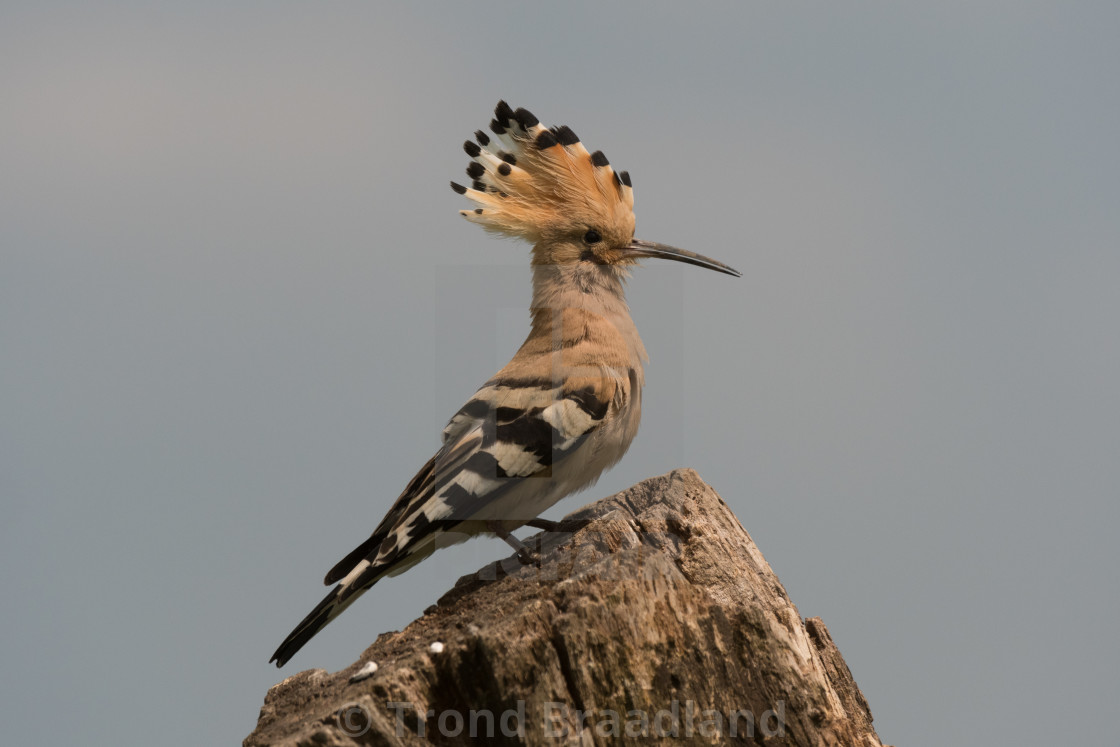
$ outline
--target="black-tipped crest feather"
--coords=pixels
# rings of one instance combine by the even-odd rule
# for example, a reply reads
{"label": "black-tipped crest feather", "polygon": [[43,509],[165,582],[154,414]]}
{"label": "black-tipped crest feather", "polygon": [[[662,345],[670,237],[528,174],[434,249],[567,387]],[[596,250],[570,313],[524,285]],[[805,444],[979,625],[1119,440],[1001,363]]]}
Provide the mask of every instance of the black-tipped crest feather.
{"label": "black-tipped crest feather", "polygon": [[566,125],[547,128],[526,108],[513,109],[502,99],[495,107],[491,127],[501,144],[476,132],[477,143],[470,141],[463,148],[476,161],[467,167],[473,188],[465,195],[486,209],[481,212],[473,209],[460,211],[464,216],[488,229],[531,239],[547,230],[561,230],[558,224],[615,225],[620,236],[633,228],[633,198],[628,175],[614,172],[602,151],[588,152],[572,128]]}

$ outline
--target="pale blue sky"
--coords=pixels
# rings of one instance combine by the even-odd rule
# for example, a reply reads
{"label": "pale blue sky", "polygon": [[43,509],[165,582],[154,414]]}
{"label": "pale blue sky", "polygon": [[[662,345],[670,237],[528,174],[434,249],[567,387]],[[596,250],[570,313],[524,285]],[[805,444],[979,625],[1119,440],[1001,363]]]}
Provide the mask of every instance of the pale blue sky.
{"label": "pale blue sky", "polygon": [[0,710],[10,743],[199,745],[238,742],[252,729],[267,687],[304,667],[343,668],[383,631],[402,628],[462,575],[507,551],[485,540],[443,552],[370,593],[279,671],[266,663],[277,642],[322,597],[321,575],[366,535],[431,451],[447,418],[520,344],[529,294],[526,246],[489,237],[456,215],[465,202],[446,187],[467,165],[459,143],[487,122],[499,97],[574,131],[634,177],[639,236],[705,252],[744,271],[741,281],[686,266],[639,269],[631,283],[630,304],[651,355],[642,431],[626,459],[589,492],[560,503],[550,517],[678,466],[695,467],[735,509],[805,616],[823,616],[872,708],[881,738],[900,745],[1112,743],[1120,666],[1115,546],[1120,488],[1120,93],[1116,3],[948,2],[934,5],[737,3],[387,4],[382,3],[6,3],[0,19],[0,588],[3,593]]}

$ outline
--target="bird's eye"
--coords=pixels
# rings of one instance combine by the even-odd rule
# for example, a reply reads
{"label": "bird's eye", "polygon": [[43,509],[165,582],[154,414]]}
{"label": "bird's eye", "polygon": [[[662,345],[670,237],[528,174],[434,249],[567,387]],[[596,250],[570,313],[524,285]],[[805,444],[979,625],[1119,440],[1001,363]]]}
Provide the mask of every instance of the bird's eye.
{"label": "bird's eye", "polygon": [[594,229],[589,229],[583,238],[583,241],[588,244],[595,244],[600,242],[602,238],[598,231]]}

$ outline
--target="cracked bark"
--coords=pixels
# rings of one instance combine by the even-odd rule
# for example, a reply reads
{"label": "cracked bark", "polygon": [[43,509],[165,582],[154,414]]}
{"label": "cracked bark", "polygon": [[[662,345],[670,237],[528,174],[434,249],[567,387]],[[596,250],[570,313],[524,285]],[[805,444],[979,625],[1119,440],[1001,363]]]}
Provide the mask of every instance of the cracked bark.
{"label": "cracked bark", "polygon": [[[269,689],[256,729],[244,745],[463,744],[480,741],[496,744],[615,744],[666,736],[696,744],[751,743],[774,745],[879,745],[869,708],[823,623],[817,617],[804,622],[756,546],[720,497],[691,470],[678,470],[599,501],[567,517],[557,532],[541,533],[542,566],[523,568],[513,556],[465,577],[404,631],[382,634],[351,667],[334,674],[309,669]],[[373,677],[351,684],[349,678],[368,660],[380,665]],[[429,650],[433,640],[445,644],[441,654]]]}

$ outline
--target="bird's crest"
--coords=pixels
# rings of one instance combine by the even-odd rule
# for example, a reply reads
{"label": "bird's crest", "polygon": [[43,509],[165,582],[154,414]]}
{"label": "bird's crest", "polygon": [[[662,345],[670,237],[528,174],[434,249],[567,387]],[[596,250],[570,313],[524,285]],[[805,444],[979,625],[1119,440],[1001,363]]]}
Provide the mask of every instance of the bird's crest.
{"label": "bird's crest", "polygon": [[573,231],[590,229],[617,234],[625,240],[632,236],[634,226],[632,186],[628,172],[615,172],[601,151],[589,152],[568,126],[546,128],[525,108],[514,110],[504,101],[499,101],[490,125],[491,135],[476,130],[475,141],[464,142],[464,149],[472,160],[466,171],[473,181],[470,188],[452,182],[452,188],[475,202],[478,208],[460,211],[463,216],[491,231],[527,239],[534,243],[567,235]]}

